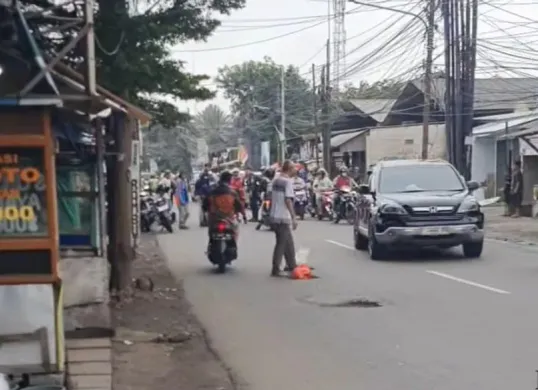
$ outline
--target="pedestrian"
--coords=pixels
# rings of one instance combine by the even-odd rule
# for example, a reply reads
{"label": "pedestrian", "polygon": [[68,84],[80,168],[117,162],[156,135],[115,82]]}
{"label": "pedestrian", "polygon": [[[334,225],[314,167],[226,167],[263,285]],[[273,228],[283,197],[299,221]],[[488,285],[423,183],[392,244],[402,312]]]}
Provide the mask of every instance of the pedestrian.
{"label": "pedestrian", "polygon": [[[512,174],[509,170],[508,172],[505,176],[505,180],[503,192],[504,199],[505,205],[505,209],[504,216],[507,217],[511,215],[513,209],[511,201],[511,178]],[[510,169],[509,165],[508,167],[507,166],[508,170]]]}
{"label": "pedestrian", "polygon": [[292,231],[297,228],[297,222],[294,210],[294,200],[293,177],[295,174],[295,166],[291,161],[287,160],[283,163],[280,174],[273,181],[271,187],[271,203],[270,216],[271,226],[275,234],[276,240],[273,254],[271,276],[280,276],[281,272],[280,266],[281,266],[283,256],[286,262],[285,271],[292,271],[296,266],[295,246]]}
{"label": "pedestrian", "polygon": [[176,182],[176,196],[178,201],[179,225],[179,229],[185,230],[189,228],[186,224],[189,215],[189,208],[188,210],[189,202],[189,191],[188,184],[184,177],[183,173],[179,173],[178,178]]}
{"label": "pedestrian", "polygon": [[512,175],[510,196],[513,209],[512,217],[516,218],[521,216],[521,208],[523,197],[523,177],[521,169],[521,161],[518,160],[514,162]]}

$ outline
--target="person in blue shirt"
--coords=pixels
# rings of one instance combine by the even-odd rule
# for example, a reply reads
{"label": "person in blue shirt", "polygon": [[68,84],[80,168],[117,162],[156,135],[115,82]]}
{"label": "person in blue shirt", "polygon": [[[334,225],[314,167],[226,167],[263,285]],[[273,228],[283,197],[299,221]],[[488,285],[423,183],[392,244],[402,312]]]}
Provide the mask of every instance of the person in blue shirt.
{"label": "person in blue shirt", "polygon": [[[195,188],[194,195],[199,198],[201,206],[203,204],[204,200],[209,194],[211,191],[215,181],[215,176],[210,170],[210,165],[206,164],[203,171],[200,175],[198,179],[195,184]],[[205,226],[207,222],[207,217],[206,213],[200,210],[200,226]]]}
{"label": "person in blue shirt", "polygon": [[176,183],[175,190],[175,194],[177,198],[178,202],[179,222],[179,228],[184,230],[188,228],[186,224],[189,214],[188,205],[189,207],[189,190],[188,183],[185,179],[183,173],[179,173]]}

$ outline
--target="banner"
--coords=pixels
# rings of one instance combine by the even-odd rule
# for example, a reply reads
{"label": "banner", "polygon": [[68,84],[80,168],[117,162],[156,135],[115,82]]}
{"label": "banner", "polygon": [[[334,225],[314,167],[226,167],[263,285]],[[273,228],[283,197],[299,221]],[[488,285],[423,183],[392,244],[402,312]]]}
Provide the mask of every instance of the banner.
{"label": "banner", "polygon": [[245,165],[248,160],[249,157],[248,152],[245,145],[240,145],[239,147],[238,156],[238,160],[242,163],[240,164]]}
{"label": "banner", "polygon": [[261,166],[264,167],[268,167],[270,164],[270,141],[264,141],[262,142],[261,143]]}
{"label": "banner", "polygon": [[140,211],[139,207],[140,203],[140,160],[141,154],[140,141],[134,140],[132,142],[132,153],[130,169],[131,202],[132,213],[131,218],[132,216],[131,229],[132,243],[134,247],[138,247],[138,241],[140,234]]}

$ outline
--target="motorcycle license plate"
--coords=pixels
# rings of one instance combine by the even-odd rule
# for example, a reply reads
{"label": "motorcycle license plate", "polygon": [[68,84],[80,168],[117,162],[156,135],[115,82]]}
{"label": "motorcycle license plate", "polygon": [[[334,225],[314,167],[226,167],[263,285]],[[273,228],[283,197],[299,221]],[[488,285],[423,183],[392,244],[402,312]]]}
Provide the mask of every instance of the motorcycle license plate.
{"label": "motorcycle license plate", "polygon": [[233,235],[230,233],[213,233],[211,236],[212,240],[217,240],[215,241],[224,240],[229,240],[233,238]]}
{"label": "motorcycle license plate", "polygon": [[158,209],[159,212],[163,212],[168,210],[168,206],[166,205],[161,205],[163,206],[159,206]]}

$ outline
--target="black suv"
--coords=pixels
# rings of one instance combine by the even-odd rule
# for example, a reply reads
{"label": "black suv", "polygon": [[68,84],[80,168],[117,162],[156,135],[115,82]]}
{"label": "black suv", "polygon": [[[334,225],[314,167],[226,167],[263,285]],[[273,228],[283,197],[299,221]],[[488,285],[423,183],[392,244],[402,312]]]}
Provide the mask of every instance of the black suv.
{"label": "black suv", "polygon": [[368,250],[372,260],[379,260],[387,256],[388,251],[394,249],[424,247],[437,247],[446,248],[462,245],[465,257],[478,258],[482,253],[484,237],[484,216],[472,192],[478,188],[478,183],[465,181],[452,165],[444,161],[391,160],[378,163],[371,169],[368,184],[360,186],[354,230],[354,238],[355,248],[359,250]]}

